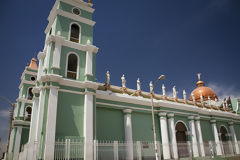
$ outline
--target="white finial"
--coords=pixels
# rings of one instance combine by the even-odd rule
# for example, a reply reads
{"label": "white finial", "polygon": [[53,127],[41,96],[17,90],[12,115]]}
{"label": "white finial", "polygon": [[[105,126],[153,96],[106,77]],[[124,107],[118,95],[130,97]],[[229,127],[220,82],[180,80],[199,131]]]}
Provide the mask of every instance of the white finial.
{"label": "white finial", "polygon": [[183,96],[184,100],[187,100],[187,95],[185,90],[183,90]]}
{"label": "white finial", "polygon": [[88,38],[87,43],[88,46],[89,44],[90,46],[91,42]]}
{"label": "white finial", "polygon": [[198,73],[197,75],[198,77],[199,82],[201,78],[201,73]]}
{"label": "white finial", "polygon": [[162,95],[165,96],[166,94],[166,89],[165,91],[166,88],[164,84],[162,84]]}
{"label": "white finial", "polygon": [[151,80],[149,84],[150,88],[150,93],[154,92],[153,91],[153,85]]}
{"label": "white finial", "polygon": [[202,104],[204,100],[203,101],[203,97],[201,93],[200,98]]}
{"label": "white finial", "polygon": [[173,97],[176,98],[177,98],[177,94],[176,87],[175,85],[173,88]]}
{"label": "white finial", "polygon": [[217,100],[219,99],[215,98],[215,102],[219,101]]}
{"label": "white finial", "polygon": [[195,103],[195,97],[193,93],[191,94],[193,102]]}
{"label": "white finial", "polygon": [[57,34],[59,36],[61,36],[61,31],[58,31]]}
{"label": "white finial", "polygon": [[126,80],[124,74],[123,74],[121,78],[122,82],[122,88],[126,88]]}
{"label": "white finial", "polygon": [[138,77],[137,82],[137,90],[140,91],[141,89],[140,79]]}
{"label": "white finial", "polygon": [[107,71],[106,76],[106,84],[110,84],[110,75],[109,71]]}

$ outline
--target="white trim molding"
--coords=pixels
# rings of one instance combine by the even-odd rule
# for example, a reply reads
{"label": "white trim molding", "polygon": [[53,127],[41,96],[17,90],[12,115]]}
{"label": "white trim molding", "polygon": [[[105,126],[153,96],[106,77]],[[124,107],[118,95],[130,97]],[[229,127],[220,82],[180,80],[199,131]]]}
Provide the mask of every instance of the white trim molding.
{"label": "white trim molding", "polygon": [[89,44],[84,45],[79,43],[77,43],[67,40],[60,36],[57,36],[51,35],[46,39],[45,44],[46,45],[50,44],[49,43],[53,41],[54,42],[58,41],[58,42],[64,46],[68,46],[67,47],[76,49],[82,51],[86,52],[87,51],[93,51],[91,52],[96,54],[97,52],[98,54],[98,50],[99,48],[93,45]]}

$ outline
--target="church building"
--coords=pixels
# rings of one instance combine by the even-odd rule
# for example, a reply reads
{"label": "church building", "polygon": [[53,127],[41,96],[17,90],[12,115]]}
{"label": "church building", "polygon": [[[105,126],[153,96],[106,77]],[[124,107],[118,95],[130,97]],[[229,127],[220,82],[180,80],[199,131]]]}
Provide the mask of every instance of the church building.
{"label": "church building", "polygon": [[[87,2],[80,0],[56,0],[48,18],[48,24],[45,30],[46,37],[43,50],[38,53],[37,60],[33,58],[22,74],[17,101],[14,112],[14,117],[8,149],[7,160],[35,160],[40,159],[49,160],[58,159],[91,160],[134,160],[177,159],[187,157],[196,157],[200,158],[218,156],[226,157],[240,154],[240,111],[239,107],[240,99],[233,99],[229,97],[220,101],[215,91],[205,85],[199,73],[196,85],[189,98],[184,90],[182,99],[178,97],[178,91],[174,85],[171,96],[166,95],[166,87],[162,85],[162,94],[154,93],[154,83],[150,82],[149,87],[149,92],[141,90],[141,82],[138,78],[135,90],[126,86],[127,77],[123,76],[118,79],[123,83],[119,86],[111,84],[111,73],[107,71],[105,83],[96,82],[96,58],[99,48],[93,44],[93,34],[95,22],[92,18],[94,11],[91,0]],[[165,75],[161,75],[158,80],[163,79]]]}

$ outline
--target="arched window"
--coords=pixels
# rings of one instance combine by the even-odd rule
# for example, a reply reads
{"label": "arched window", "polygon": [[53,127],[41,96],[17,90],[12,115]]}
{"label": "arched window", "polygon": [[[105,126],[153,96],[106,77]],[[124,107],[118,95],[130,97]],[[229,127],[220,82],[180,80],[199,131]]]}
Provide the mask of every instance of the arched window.
{"label": "arched window", "polygon": [[74,42],[79,43],[80,33],[80,29],[78,25],[77,24],[73,24],[71,25],[70,34],[70,41]]}
{"label": "arched window", "polygon": [[29,88],[28,91],[28,100],[32,100],[33,99],[33,95],[32,88]]}
{"label": "arched window", "polygon": [[29,105],[26,109],[25,116],[25,120],[30,121],[31,119],[32,109]]}
{"label": "arched window", "polygon": [[67,71],[67,78],[76,79],[77,79],[77,71],[78,63],[78,59],[77,55],[76,55],[72,53],[68,55]]}

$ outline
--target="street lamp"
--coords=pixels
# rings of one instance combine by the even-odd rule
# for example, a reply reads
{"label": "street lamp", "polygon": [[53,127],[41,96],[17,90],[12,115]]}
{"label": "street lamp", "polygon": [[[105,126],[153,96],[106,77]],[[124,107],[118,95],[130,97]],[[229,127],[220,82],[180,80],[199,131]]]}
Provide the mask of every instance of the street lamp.
{"label": "street lamp", "polygon": [[10,118],[9,130],[8,137],[8,141],[7,145],[6,154],[8,154],[9,143],[10,139],[10,135],[12,128],[12,124],[13,116],[14,108],[15,104],[13,103],[5,97],[1,96],[0,95],[0,99],[1,99],[5,101],[9,104],[11,105]]}
{"label": "street lamp", "polygon": [[165,75],[162,75],[158,77],[158,78],[154,83],[150,91],[151,99],[152,113],[153,128],[154,140],[154,145],[156,160],[157,160],[159,159],[158,150],[156,136],[155,120],[154,115],[154,109],[153,98],[153,94],[154,88],[159,81],[164,79],[165,77]]}

